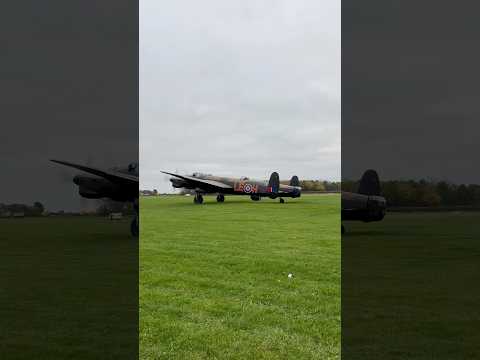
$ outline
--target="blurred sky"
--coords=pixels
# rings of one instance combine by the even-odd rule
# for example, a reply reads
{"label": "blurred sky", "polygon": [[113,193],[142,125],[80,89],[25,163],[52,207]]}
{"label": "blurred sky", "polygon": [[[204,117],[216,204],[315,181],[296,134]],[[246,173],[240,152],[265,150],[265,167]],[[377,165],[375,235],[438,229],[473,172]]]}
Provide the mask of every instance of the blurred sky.
{"label": "blurred sky", "polygon": [[50,1],[46,3],[32,2],[28,6],[23,2],[11,3],[1,17],[2,29],[0,36],[3,50],[0,71],[0,106],[2,113],[2,129],[0,133],[0,161],[2,168],[0,179],[0,203],[20,203],[31,204],[35,201],[41,201],[48,210],[75,210],[97,205],[91,201],[79,198],[77,186],[71,180],[78,171],[48,162],[51,158],[67,160],[106,168],[138,161],[138,17],[135,3],[129,0],[106,0],[101,3]]}
{"label": "blurred sky", "polygon": [[380,0],[370,0],[365,2],[353,1],[342,2],[342,134],[342,178],[358,179],[366,168],[377,169],[381,179],[420,179],[445,180],[457,183],[480,183],[480,171],[477,165],[480,148],[478,137],[480,130],[480,85],[478,33],[478,12],[463,4],[455,7],[448,3],[436,3],[433,13],[432,3],[414,1],[388,2]]}

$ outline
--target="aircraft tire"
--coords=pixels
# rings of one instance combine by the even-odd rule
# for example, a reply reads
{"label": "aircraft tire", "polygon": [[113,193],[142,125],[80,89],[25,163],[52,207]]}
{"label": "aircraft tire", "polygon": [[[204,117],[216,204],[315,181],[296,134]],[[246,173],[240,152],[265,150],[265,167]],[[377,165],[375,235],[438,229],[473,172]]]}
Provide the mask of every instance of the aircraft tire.
{"label": "aircraft tire", "polygon": [[279,201],[281,204],[285,203],[285,200],[282,198],[281,197]]}
{"label": "aircraft tire", "polygon": [[225,200],[225,198],[223,194],[219,194],[218,196],[217,194],[217,202],[223,203]]}
{"label": "aircraft tire", "polygon": [[131,233],[133,237],[138,237],[139,235],[139,224],[138,217],[135,217],[132,221],[130,225],[130,227]]}
{"label": "aircraft tire", "polygon": [[203,202],[203,196],[199,194],[195,196],[194,201],[195,204],[202,204]]}

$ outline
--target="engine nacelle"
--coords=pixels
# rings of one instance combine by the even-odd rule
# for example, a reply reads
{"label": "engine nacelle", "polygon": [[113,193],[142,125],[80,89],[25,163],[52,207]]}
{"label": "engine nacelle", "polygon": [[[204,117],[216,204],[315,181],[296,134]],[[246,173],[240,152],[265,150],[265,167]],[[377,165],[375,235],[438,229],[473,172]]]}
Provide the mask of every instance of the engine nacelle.
{"label": "engine nacelle", "polygon": [[183,188],[187,187],[187,183],[183,180],[174,178],[171,178],[170,181],[171,182],[173,187],[176,188]]}
{"label": "engine nacelle", "polygon": [[138,197],[138,187],[133,186],[128,188],[122,187],[118,184],[113,183],[108,180],[103,178],[78,175],[74,177],[73,182],[78,185],[79,195],[88,199],[94,199],[109,198],[116,201],[129,201],[134,200],[137,195]]}
{"label": "engine nacelle", "polygon": [[99,199],[105,197],[107,197],[99,193],[95,192],[83,187],[79,187],[79,195],[82,197],[89,199]]}

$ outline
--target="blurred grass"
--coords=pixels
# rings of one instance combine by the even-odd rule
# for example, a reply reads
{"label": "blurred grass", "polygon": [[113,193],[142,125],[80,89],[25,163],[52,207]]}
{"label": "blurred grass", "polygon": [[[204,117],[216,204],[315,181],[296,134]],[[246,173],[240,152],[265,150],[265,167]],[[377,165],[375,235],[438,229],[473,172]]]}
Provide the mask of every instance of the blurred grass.
{"label": "blurred grass", "polygon": [[129,236],[129,221],[114,222],[98,217],[51,217],[43,218],[0,219],[0,359],[131,359],[137,357],[138,351],[138,241]]}
{"label": "blurred grass", "polygon": [[435,213],[389,213],[382,222],[365,224],[345,221],[347,231],[342,240],[342,357],[350,359],[480,359],[479,311],[480,295],[480,233],[478,212],[441,212]]}

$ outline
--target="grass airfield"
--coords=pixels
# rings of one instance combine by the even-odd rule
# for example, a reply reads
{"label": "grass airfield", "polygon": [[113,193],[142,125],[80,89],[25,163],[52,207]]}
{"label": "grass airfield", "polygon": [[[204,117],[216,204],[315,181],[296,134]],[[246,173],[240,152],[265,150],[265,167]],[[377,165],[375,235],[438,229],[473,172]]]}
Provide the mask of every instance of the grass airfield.
{"label": "grass airfield", "polygon": [[480,312],[478,306],[480,299],[480,288],[477,283],[480,278],[480,230],[479,224],[480,212],[445,212],[389,213],[381,223],[345,222],[346,232],[342,238],[342,262],[347,265],[342,268],[342,355],[349,359],[410,359],[414,360],[441,359],[480,359],[478,326],[480,322]]}
{"label": "grass airfield", "polygon": [[194,205],[192,197],[179,196],[141,197],[140,278],[140,359],[339,359],[340,348],[340,195],[306,195],[299,199],[286,199],[286,204],[279,204],[277,200],[263,199],[259,202],[253,202],[247,197],[226,197],[225,203],[217,204],[214,197],[205,197],[204,205]]}
{"label": "grass airfield", "polygon": [[103,217],[87,216],[60,216],[11,219],[0,219],[0,359],[9,359],[134,359],[138,353],[137,337],[138,331],[138,286],[138,241],[129,235],[129,219],[111,221]]}

